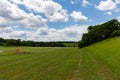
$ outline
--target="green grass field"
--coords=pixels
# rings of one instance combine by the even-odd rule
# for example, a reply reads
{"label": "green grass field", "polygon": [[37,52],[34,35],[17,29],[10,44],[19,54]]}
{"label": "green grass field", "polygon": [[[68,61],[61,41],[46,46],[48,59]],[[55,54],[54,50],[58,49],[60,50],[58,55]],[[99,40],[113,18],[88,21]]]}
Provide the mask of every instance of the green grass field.
{"label": "green grass field", "polygon": [[80,49],[76,48],[51,48],[25,47],[20,47],[18,48],[22,51],[30,52],[32,54],[14,54],[17,47],[0,47],[0,51],[4,51],[2,52],[0,52],[0,80],[120,80],[120,38],[115,38],[113,39],[109,39],[104,41],[85,48]]}
{"label": "green grass field", "polygon": [[67,47],[78,47],[78,46],[77,42],[73,42],[75,43],[62,43]]}

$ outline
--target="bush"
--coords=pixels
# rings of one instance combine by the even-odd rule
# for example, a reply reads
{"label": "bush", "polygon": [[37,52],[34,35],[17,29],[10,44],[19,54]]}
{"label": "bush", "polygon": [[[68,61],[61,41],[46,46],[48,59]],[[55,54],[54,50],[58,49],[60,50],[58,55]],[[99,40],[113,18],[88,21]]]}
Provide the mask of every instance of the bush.
{"label": "bush", "polygon": [[120,30],[116,30],[112,32],[111,37],[113,37],[120,36]]}
{"label": "bush", "polygon": [[85,46],[84,42],[82,41],[84,40],[82,40],[78,42],[78,47],[81,48]]}

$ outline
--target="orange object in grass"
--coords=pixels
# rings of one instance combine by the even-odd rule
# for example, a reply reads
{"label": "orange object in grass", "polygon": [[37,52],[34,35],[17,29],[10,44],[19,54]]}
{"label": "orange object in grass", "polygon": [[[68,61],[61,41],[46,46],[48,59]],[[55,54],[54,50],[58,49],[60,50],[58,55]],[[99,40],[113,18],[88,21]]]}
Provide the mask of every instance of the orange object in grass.
{"label": "orange object in grass", "polygon": [[16,49],[15,53],[16,52],[17,55],[20,51],[19,49]]}

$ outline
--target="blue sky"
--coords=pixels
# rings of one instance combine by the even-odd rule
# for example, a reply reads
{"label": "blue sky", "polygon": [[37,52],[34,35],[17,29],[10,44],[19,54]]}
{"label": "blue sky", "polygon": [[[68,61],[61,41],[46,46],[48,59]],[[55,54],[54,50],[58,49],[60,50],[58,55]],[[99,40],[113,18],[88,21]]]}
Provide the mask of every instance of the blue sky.
{"label": "blue sky", "polygon": [[83,33],[86,33],[87,31],[88,26],[93,25],[100,24],[107,21],[112,19],[115,18],[119,20],[120,20],[120,0],[0,0],[0,37],[9,39],[13,38],[14,39],[28,40],[41,41],[79,41],[81,38]]}

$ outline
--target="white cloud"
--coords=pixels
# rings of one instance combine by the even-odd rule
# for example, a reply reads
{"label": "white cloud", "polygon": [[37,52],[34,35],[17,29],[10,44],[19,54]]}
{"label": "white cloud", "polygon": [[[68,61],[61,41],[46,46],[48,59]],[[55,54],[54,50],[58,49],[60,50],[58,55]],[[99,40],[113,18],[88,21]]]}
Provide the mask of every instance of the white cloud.
{"label": "white cloud", "polygon": [[[68,10],[62,9],[62,6],[56,2],[55,2],[52,0],[18,0],[18,2],[15,0],[10,0],[16,4],[21,4],[25,6],[31,11],[31,10],[37,13],[44,13],[47,18],[48,19],[50,19],[48,20],[54,22],[61,21],[67,21],[68,20],[67,11]],[[56,19],[56,15],[57,17],[59,14],[60,18],[58,20],[58,16]],[[64,13],[60,13],[63,12],[64,11]]]}
{"label": "white cloud", "polygon": [[[47,27],[47,23],[48,21],[53,22],[62,21],[64,22],[68,21],[68,17],[67,10],[63,9],[61,5],[57,3],[52,0],[8,0],[0,0],[0,6],[3,6],[1,7],[0,8],[0,37],[6,38],[10,38],[26,40],[43,41],[77,41],[81,39],[83,33],[87,32],[87,30],[88,26],[79,26],[73,25],[75,26],[70,26],[70,27],[58,30],[53,28],[49,28]],[[80,12],[74,11],[69,15],[76,21],[86,21],[89,19]],[[36,13],[44,13],[47,19],[46,19],[39,15],[34,15],[33,12],[27,13],[23,10],[18,7],[18,4],[21,4],[27,7],[29,11],[33,11]],[[38,27],[33,30],[30,30],[30,31],[26,29],[25,30],[20,30],[16,28],[20,28],[21,29],[21,25],[23,27]],[[87,2],[82,2],[86,5],[89,5],[89,3]],[[15,3],[10,2],[8,1],[12,1]],[[17,26],[15,29],[14,26]]]}
{"label": "white cloud", "polygon": [[[9,2],[6,0],[0,0],[0,6],[3,6],[1,7],[0,8],[0,18],[1,20],[0,25],[1,27],[14,26],[23,26],[27,27],[25,26],[30,27],[44,27],[46,25],[47,19],[43,19],[40,15],[35,15],[32,13],[29,14],[18,8],[18,6]],[[5,14],[8,13],[10,14]]]}
{"label": "white cloud", "polygon": [[92,5],[86,0],[83,0],[82,2],[82,6]]}
{"label": "white cloud", "polygon": [[[8,21],[15,20],[21,20],[25,18],[26,14],[15,5],[12,4],[5,0],[4,1],[0,0],[0,6],[3,6],[1,7],[0,8],[0,17],[2,17],[6,20],[10,20]],[[8,14],[5,13],[10,13]]]}
{"label": "white cloud", "polygon": [[48,28],[40,28],[36,31],[36,35],[48,35],[49,31]]}
{"label": "white cloud", "polygon": [[[42,41],[77,41],[81,39],[83,33],[86,33],[87,31],[88,26],[81,26],[73,25],[75,26],[71,26],[63,29],[58,30],[53,28],[46,28],[48,27],[44,28],[41,28],[37,29],[34,31],[22,31],[14,29],[14,28],[9,27],[8,26],[8,30],[7,28],[4,28],[0,29],[1,30],[2,30],[0,33],[0,37],[7,38],[12,39],[10,38],[17,39],[27,40]],[[9,31],[9,28],[12,30]]]}
{"label": "white cloud", "polygon": [[[63,9],[61,5],[57,3],[52,0],[17,0],[10,0],[14,2],[14,3],[11,2],[7,0],[0,0],[0,6],[3,6],[1,7],[0,8],[0,37],[5,38],[7,38],[12,39],[10,38],[17,39],[27,40],[42,41],[77,41],[81,39],[83,33],[87,32],[87,27],[89,26],[73,26],[66,28],[58,30],[53,28],[48,28],[47,25],[48,18],[50,20],[48,21],[54,22],[61,21],[65,22],[68,21],[68,17],[67,10]],[[81,12],[78,12],[74,11],[72,15],[71,13],[71,17],[75,19],[77,21],[86,21],[88,18],[84,16],[83,16]],[[47,18],[47,19],[44,19],[42,16],[38,15],[34,15],[33,12],[29,13],[27,13],[23,10],[18,7],[18,4],[21,4],[27,7],[30,11],[32,10],[37,13],[44,13]],[[26,30],[22,30],[21,31],[22,27],[29,27],[29,29],[32,27],[38,27],[33,29],[35,30],[28,30],[28,28],[24,29]],[[9,14],[6,14],[7,13]]]}
{"label": "white cloud", "polygon": [[30,38],[33,33],[31,30],[31,32],[29,31],[25,31],[17,30],[12,27],[6,27],[4,28],[0,28],[0,37],[4,38],[5,39],[17,39],[28,40],[29,36]]}
{"label": "white cloud", "polygon": [[87,21],[89,19],[80,12],[73,11],[70,15],[76,22],[81,21]]}
{"label": "white cloud", "polygon": [[[39,31],[38,29],[34,35],[35,36],[31,38],[34,40],[49,41],[77,41],[81,39],[83,33],[86,33],[87,31],[88,26],[72,26],[59,30],[52,28],[46,28],[44,29],[40,28]],[[42,31],[43,35],[41,33]],[[44,34],[45,32],[45,36]]]}
{"label": "white cloud", "polygon": [[116,4],[120,4],[120,0],[115,0]]}
{"label": "white cloud", "polygon": [[55,2],[51,1],[44,1],[43,6],[42,7],[43,11],[47,17],[48,17],[62,9],[62,6],[59,4]]}
{"label": "white cloud", "polygon": [[37,11],[42,12],[43,10],[41,7],[43,3],[43,0],[8,0],[11,1],[13,3],[17,4],[21,4],[27,7],[29,10],[32,9],[35,11]]}
{"label": "white cloud", "polygon": [[66,10],[62,10],[59,12],[55,13],[51,16],[49,18],[51,22],[55,22],[60,21],[64,22],[68,21],[68,17],[67,12]]}
{"label": "white cloud", "polygon": [[21,31],[15,30],[7,35],[9,35],[9,38],[17,39],[21,39],[25,40],[30,36],[27,36],[31,34],[31,33],[27,31]]}
{"label": "white cloud", "polygon": [[70,0],[71,4],[75,4],[75,1],[71,0],[71,2]]}
{"label": "white cloud", "polygon": [[112,12],[108,11],[110,12],[106,12],[107,15],[112,15]]}
{"label": "white cloud", "polygon": [[76,4],[80,2],[80,0],[70,0],[71,5],[72,4]]}
{"label": "white cloud", "polygon": [[0,34],[4,32],[7,33],[9,33],[13,31],[14,30],[10,27],[3,27],[1,28],[0,29]]}
{"label": "white cloud", "polygon": [[30,15],[29,13],[25,20],[22,21],[26,24],[23,24],[29,27],[45,27],[47,22],[47,19],[43,19],[40,15],[36,15],[36,16],[31,13]]}
{"label": "white cloud", "polygon": [[116,3],[111,0],[107,0],[105,1],[100,1],[99,5],[97,7],[95,4],[95,6],[98,10],[105,11],[109,10],[113,10],[118,6],[115,4]]}

